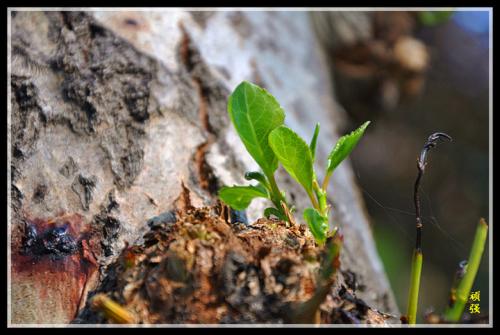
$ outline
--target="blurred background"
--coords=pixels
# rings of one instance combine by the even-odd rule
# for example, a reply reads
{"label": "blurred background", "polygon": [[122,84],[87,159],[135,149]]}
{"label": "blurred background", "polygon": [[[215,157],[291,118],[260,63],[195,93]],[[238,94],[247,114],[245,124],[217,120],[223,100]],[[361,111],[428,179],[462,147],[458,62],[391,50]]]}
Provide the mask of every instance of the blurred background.
{"label": "blurred background", "polygon": [[[413,188],[417,172],[416,160],[428,136],[439,130],[453,136],[453,143],[443,143],[431,152],[422,186],[422,214],[424,218],[423,243],[424,260],[420,299],[420,313],[433,309],[440,314],[446,308],[453,277],[460,261],[467,259],[479,218],[484,217],[489,223],[489,11],[442,11],[437,12],[317,12],[312,14],[313,23],[327,53],[333,78],[335,95],[346,117],[339,133],[349,132],[367,120],[373,121],[365,136],[351,156],[351,162],[371,220],[379,253],[382,259],[401,311],[406,311],[411,256],[415,241],[415,222],[413,200]],[[480,291],[481,316],[487,316],[489,303],[488,278],[488,251],[486,251],[472,291]]]}

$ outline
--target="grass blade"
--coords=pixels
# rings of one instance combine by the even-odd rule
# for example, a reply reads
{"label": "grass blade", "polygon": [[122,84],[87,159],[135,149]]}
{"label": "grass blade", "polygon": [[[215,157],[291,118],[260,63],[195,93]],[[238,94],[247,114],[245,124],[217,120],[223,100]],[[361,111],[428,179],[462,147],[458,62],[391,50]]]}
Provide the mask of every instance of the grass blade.
{"label": "grass blade", "polygon": [[410,283],[409,295],[407,311],[408,323],[411,324],[415,324],[418,306],[418,302],[420,282],[423,260],[423,253],[419,250],[415,249],[412,260],[411,280]]}
{"label": "grass blade", "polygon": [[456,292],[456,300],[452,307],[445,312],[445,319],[449,322],[456,323],[460,321],[478,270],[484,250],[488,232],[488,225],[484,219],[480,219],[476,232],[468,261],[467,270],[464,276],[459,283]]}

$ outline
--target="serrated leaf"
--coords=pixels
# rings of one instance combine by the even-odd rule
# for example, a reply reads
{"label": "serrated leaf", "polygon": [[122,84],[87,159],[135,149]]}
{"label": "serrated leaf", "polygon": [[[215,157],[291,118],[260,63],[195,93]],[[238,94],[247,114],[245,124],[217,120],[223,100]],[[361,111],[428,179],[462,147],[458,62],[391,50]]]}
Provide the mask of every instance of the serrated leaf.
{"label": "serrated leaf", "polygon": [[259,185],[260,186],[242,186],[222,187],[219,191],[219,196],[222,201],[232,208],[238,210],[242,210],[246,209],[254,198],[260,197],[265,198],[269,198],[269,195],[267,191],[263,186]]}
{"label": "serrated leaf", "polygon": [[365,130],[370,123],[370,121],[367,121],[357,129],[350,133],[341,137],[337,142],[335,146],[331,152],[328,157],[327,166],[327,175],[331,174],[336,167],[350,154],[357,144],[364,133]]}
{"label": "serrated leaf", "polygon": [[266,175],[272,175],[279,165],[276,157],[270,147],[268,141],[268,136],[271,131],[284,123],[285,114],[278,102],[273,96],[264,89],[247,81],[243,81],[234,91],[229,98],[228,105],[228,111],[232,122],[243,143],[250,154],[262,169]]}
{"label": "serrated leaf", "polygon": [[313,172],[313,164],[311,152],[308,145],[306,143],[301,137],[289,128],[285,126],[280,126],[272,131],[269,135],[269,144],[280,162],[288,173],[300,184],[304,187],[309,194],[312,194]]}
{"label": "serrated leaf", "polygon": [[328,220],[323,216],[314,208],[307,208],[304,212],[303,216],[308,225],[311,232],[315,239],[318,244],[324,244],[327,236],[328,230]]}
{"label": "serrated leaf", "polygon": [[315,128],[313,136],[309,146],[310,148],[311,153],[313,161],[314,163],[315,158],[315,154],[317,142],[318,134],[319,136],[320,125],[321,124],[317,123]]}

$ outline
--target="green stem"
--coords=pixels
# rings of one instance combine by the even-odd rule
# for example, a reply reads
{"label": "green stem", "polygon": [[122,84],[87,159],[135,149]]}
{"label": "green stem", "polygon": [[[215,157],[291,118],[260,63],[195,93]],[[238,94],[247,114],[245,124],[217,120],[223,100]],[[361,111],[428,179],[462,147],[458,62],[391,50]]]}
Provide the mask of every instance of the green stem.
{"label": "green stem", "polygon": [[470,292],[476,276],[484,250],[486,240],[488,231],[488,226],[485,220],[481,219],[478,225],[471,250],[469,257],[466,273],[459,283],[456,292],[456,300],[452,307],[448,308],[445,313],[445,318],[448,322],[452,322],[456,323],[460,321],[466,304],[468,300]]}
{"label": "green stem", "polygon": [[285,211],[283,207],[282,206],[282,202],[287,209],[288,205],[285,198],[283,196],[279,189],[273,174],[269,174],[271,175],[266,175],[266,176],[269,181],[269,182],[271,189],[271,200],[277,209],[279,211],[283,214],[284,218],[285,216],[289,222],[289,223],[293,224],[294,221],[292,213],[288,210]]}
{"label": "green stem", "polygon": [[320,188],[315,176],[314,174],[313,189],[314,190],[318,204],[318,209],[321,214],[322,215],[326,217],[328,208],[326,196],[326,192],[324,191]]}
{"label": "green stem", "polygon": [[322,188],[325,193],[326,193],[329,181],[331,175],[331,171],[330,173],[327,173],[324,180],[321,188]]}
{"label": "green stem", "polygon": [[273,174],[266,175],[266,176],[269,182],[271,189],[271,199],[274,204],[276,208],[281,209],[280,201],[284,201],[286,204],[286,202],[281,193],[278,187],[275,179]]}
{"label": "green stem", "polygon": [[311,192],[307,192],[311,202],[314,208],[318,210],[321,214],[321,210],[319,205],[318,202],[314,196]]}
{"label": "green stem", "polygon": [[416,323],[416,319],[418,304],[418,299],[420,282],[422,267],[423,259],[423,255],[421,250],[415,249],[412,260],[411,279],[409,292],[408,307],[407,312],[408,322],[411,326]]}

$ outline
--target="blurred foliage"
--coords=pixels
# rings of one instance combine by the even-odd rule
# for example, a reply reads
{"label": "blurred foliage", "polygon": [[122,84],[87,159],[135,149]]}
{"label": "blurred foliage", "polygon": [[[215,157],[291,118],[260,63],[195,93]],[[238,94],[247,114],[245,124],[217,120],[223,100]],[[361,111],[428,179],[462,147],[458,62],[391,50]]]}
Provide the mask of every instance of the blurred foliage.
{"label": "blurred foliage", "polygon": [[390,227],[382,225],[375,225],[373,231],[376,243],[378,253],[384,265],[384,268],[392,288],[395,293],[395,299],[402,312],[405,310],[407,296],[403,294],[398,293],[407,291],[407,281],[401,279],[404,279],[408,278],[410,274],[409,267],[409,259],[411,259],[411,249],[407,248],[406,242],[401,239]]}
{"label": "blurred foliage", "polygon": [[418,13],[418,18],[420,22],[424,25],[429,26],[433,26],[442,23],[446,22],[453,14],[455,12],[451,11],[423,11]]}

